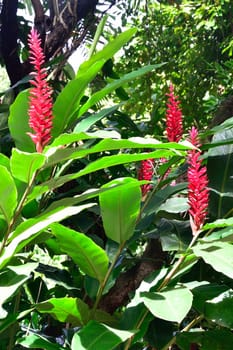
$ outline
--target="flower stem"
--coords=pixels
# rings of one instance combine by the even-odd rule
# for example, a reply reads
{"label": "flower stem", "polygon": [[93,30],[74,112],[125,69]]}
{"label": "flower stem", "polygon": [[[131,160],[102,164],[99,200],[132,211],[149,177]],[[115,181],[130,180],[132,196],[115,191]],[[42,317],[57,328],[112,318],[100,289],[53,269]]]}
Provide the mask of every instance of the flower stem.
{"label": "flower stem", "polygon": [[101,283],[97,293],[97,296],[93,307],[91,313],[91,319],[92,319],[97,309],[102,296],[104,290],[109,278],[120,255],[125,246],[125,242],[120,245],[112,262],[110,266],[102,283]]}

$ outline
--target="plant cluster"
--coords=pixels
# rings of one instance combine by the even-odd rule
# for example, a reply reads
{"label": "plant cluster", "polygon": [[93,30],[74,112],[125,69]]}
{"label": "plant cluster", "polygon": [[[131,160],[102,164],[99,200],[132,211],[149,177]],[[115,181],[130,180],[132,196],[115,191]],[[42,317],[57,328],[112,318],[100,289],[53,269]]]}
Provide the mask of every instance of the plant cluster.
{"label": "plant cluster", "polygon": [[[184,136],[181,107],[171,85],[168,97],[166,136],[169,142],[162,142],[155,138],[139,137],[122,137],[132,125],[123,130],[103,128],[116,115],[122,106],[118,104],[98,110],[98,102],[127,82],[153,72],[162,65],[148,65],[115,79],[88,97],[88,87],[107,61],[135,35],[136,29],[129,29],[119,35],[81,65],[75,77],[69,81],[53,102],[51,89],[48,84],[40,38],[35,30],[31,31],[29,39],[31,61],[34,66],[32,88],[21,92],[10,107],[9,128],[14,144],[9,156],[0,153],[0,227],[1,237],[0,258],[1,280],[0,329],[1,349],[91,350],[96,349],[109,350],[176,349],[186,350],[202,348],[207,350],[231,348],[233,321],[231,309],[233,303],[232,282],[233,275],[232,216],[232,119],[212,130],[212,142],[201,147],[197,128],[193,127]],[[186,181],[182,181],[182,173]]]}

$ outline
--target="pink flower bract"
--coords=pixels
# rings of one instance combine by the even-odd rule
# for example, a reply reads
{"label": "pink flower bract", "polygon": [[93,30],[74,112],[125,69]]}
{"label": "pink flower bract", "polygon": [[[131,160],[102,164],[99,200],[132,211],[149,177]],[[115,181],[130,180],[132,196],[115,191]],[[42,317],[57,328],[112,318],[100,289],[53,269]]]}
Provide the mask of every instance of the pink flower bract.
{"label": "pink flower bract", "polygon": [[[188,171],[188,203],[190,207],[189,211],[192,230],[194,235],[198,233],[203,225],[207,215],[208,207],[209,191],[207,187],[208,183],[207,171],[206,166],[202,166],[202,161],[200,157],[201,154],[199,150],[194,149],[188,152],[188,162],[189,166]],[[196,147],[200,147],[198,136],[198,132],[196,128],[192,127],[190,134],[189,141]]]}
{"label": "pink flower bract", "polygon": [[[138,174],[138,179],[140,180],[144,180],[151,181],[154,172],[154,168],[153,163],[154,165],[154,159],[149,159],[141,161],[141,162]],[[143,197],[151,188],[152,187],[151,184],[145,184],[141,186],[142,193]]]}
{"label": "pink flower bract", "polygon": [[180,107],[179,108],[180,103],[178,100],[177,96],[174,95],[174,88],[172,84],[170,86],[170,93],[166,95],[168,95],[169,96],[167,105],[166,116],[166,130],[167,138],[169,142],[177,142],[181,139],[183,134],[182,117],[182,113]]}
{"label": "pink flower bract", "polygon": [[47,82],[47,74],[45,68],[42,67],[45,61],[45,59],[41,45],[41,40],[36,30],[32,29],[29,35],[29,48],[30,56],[29,58],[34,67],[34,72],[31,73],[34,78],[34,80],[29,81],[33,86],[30,91],[29,102],[29,125],[34,132],[35,133],[28,133],[34,143],[35,143],[37,152],[41,153],[45,145],[48,144],[51,138],[52,121],[53,117],[52,112],[52,90],[49,86]]}

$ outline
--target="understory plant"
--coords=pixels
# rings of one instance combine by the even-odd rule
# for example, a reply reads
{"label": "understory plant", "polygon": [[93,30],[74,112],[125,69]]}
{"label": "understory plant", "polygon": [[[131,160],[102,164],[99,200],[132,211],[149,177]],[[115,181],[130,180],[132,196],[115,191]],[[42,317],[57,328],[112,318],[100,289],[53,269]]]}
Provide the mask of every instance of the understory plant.
{"label": "understory plant", "polygon": [[[233,272],[232,219],[232,168],[232,119],[212,130],[212,141],[201,144],[201,134],[195,126],[183,132],[181,107],[171,84],[170,88],[164,140],[143,136],[122,137],[127,126],[108,129],[108,122],[118,115],[121,105],[113,105],[100,109],[102,99],[128,82],[156,69],[158,65],[146,66],[110,82],[89,97],[88,87],[107,61],[136,33],[134,28],[122,33],[81,65],[74,79],[70,80],[61,92],[56,95],[49,86],[40,39],[36,31],[31,31],[29,42],[31,62],[34,66],[31,83],[33,87],[20,93],[10,108],[9,129],[14,145],[9,156],[0,153],[0,222],[1,236],[0,259],[1,278],[0,283],[0,348],[9,350],[30,348],[52,350],[70,349],[75,350],[180,349],[184,350],[205,349],[231,349],[232,341],[233,315],[231,311],[233,303],[232,282]],[[132,124],[128,123],[129,136]]]}

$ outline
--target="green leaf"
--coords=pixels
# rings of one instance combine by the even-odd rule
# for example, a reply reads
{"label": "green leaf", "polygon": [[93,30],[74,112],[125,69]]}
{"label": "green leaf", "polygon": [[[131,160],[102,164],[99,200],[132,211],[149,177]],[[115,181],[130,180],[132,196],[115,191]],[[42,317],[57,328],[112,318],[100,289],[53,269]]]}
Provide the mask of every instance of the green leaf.
{"label": "green leaf", "polygon": [[78,117],[82,116],[85,112],[89,110],[89,108],[96,104],[98,102],[111,92],[115,90],[124,84],[147,73],[148,73],[154,69],[161,67],[164,63],[161,64],[149,65],[138,69],[138,70],[132,72],[124,75],[124,76],[119,79],[117,79],[105,86],[103,89],[98,91],[91,96],[88,100],[80,109],[78,113]]}
{"label": "green leaf", "polygon": [[193,302],[193,306],[200,314],[204,313],[205,305],[206,305],[206,301],[210,300],[216,297],[230,288],[225,285],[219,285],[214,283],[210,283],[206,282],[206,284],[198,286],[192,289],[193,296],[194,296]]}
{"label": "green leaf", "polygon": [[61,322],[67,323],[71,323],[73,327],[78,326],[82,326],[88,322],[89,316],[89,309],[88,305],[84,303],[81,299],[77,298],[66,297],[62,298],[52,298],[41,303],[36,304],[36,309],[41,313],[45,313],[51,315],[55,319]]}
{"label": "green leaf", "polygon": [[2,215],[9,225],[17,205],[17,191],[15,183],[9,171],[4,167],[0,165],[0,177],[1,181],[0,192],[0,216]]}
{"label": "green leaf", "polygon": [[77,77],[82,74],[85,74],[86,72],[92,65],[101,60],[104,60],[104,63],[108,60],[114,56],[114,54],[118,52],[133,36],[137,31],[137,29],[135,28],[131,28],[121,33],[115,38],[111,41],[100,51],[93,55],[92,56],[89,60],[81,64],[77,73]]}
{"label": "green leaf", "polygon": [[86,131],[93,125],[98,121],[107,116],[111,114],[117,110],[122,104],[118,104],[118,105],[113,106],[102,110],[98,113],[92,115],[83,119],[79,122],[77,124],[75,127],[74,132],[76,133],[80,132],[84,132]]}
{"label": "green leaf", "polygon": [[8,245],[4,247],[2,254],[0,257],[0,268],[4,267],[15,254],[19,252],[35,238],[46,228],[52,223],[61,221],[70,216],[77,214],[83,210],[96,204],[85,204],[85,205],[74,207],[66,207],[68,208],[61,207],[55,208],[53,211],[47,212],[38,217],[34,219],[30,219],[20,224],[16,229],[11,235],[8,240]]}
{"label": "green leaf", "polygon": [[41,168],[44,164],[46,160],[46,158],[43,154],[37,153],[26,153],[18,150],[14,148],[12,151],[12,155],[10,161],[12,175],[16,178],[23,182],[30,183],[31,180],[36,171]]}
{"label": "green leaf", "polygon": [[[209,210],[212,216],[216,218],[221,218],[225,216],[232,208],[233,186],[233,179],[232,175],[233,167],[233,146],[231,141],[231,144],[227,145],[220,146],[209,150],[208,155],[208,164],[207,162],[209,184],[207,185],[210,189]],[[220,132],[214,135],[213,139],[213,143],[220,141],[227,141],[233,138],[233,128]]]}
{"label": "green leaf", "polygon": [[69,124],[75,118],[75,114],[78,110],[80,106],[80,101],[83,95],[85,90],[88,86],[88,85],[94,78],[104,64],[104,60],[101,60],[88,67],[86,71],[79,75],[76,79],[69,82],[61,92],[58,96],[54,104],[53,112],[54,114],[52,134],[54,138],[55,137],[61,134]]}
{"label": "green leaf", "polygon": [[170,150],[159,150],[154,152],[135,154],[121,154],[103,157],[89,164],[83,169],[76,173],[66,175],[55,178],[35,187],[34,188],[31,193],[28,197],[28,201],[35,199],[39,196],[48,191],[51,191],[56,188],[61,186],[67,182],[76,179],[80,177],[94,172],[99,170],[118,165],[142,160],[152,158],[157,158],[168,157],[174,155],[174,151]]}
{"label": "green leaf", "polygon": [[0,302],[0,319],[4,319],[7,315],[7,311],[3,308],[3,304],[12,298],[22,285],[30,278],[31,272],[35,270],[38,265],[38,263],[27,263],[27,264],[16,266],[8,266],[8,268],[0,274],[0,293],[1,297]]}
{"label": "green leaf", "polygon": [[159,207],[158,211],[164,211],[170,213],[180,213],[184,212],[188,210],[189,206],[187,202],[187,198],[177,197],[173,198],[171,198],[167,199],[165,203],[164,203]]}
{"label": "green leaf", "polygon": [[111,350],[115,348],[119,344],[125,341],[133,336],[134,332],[130,331],[125,331],[117,329],[112,328],[103,324],[98,323],[94,321],[90,321],[84,328],[74,335],[71,345],[71,350],[95,350],[99,349],[104,350]]}
{"label": "green leaf", "polygon": [[192,248],[195,255],[202,258],[206,263],[211,265],[215,270],[224,274],[227,276],[232,279],[233,277],[233,245],[230,244],[225,242],[212,242],[208,243],[202,243],[198,244]]}
{"label": "green leaf", "polygon": [[206,331],[202,330],[199,332],[178,332],[176,337],[177,341],[177,345],[183,350],[190,350],[190,344],[194,343],[200,345],[202,350],[232,350],[233,336],[232,332],[226,329],[222,329],[220,330],[216,330]]}
{"label": "green leaf", "polygon": [[106,275],[108,268],[108,263],[109,263],[107,255],[104,250],[95,243],[90,238],[83,234],[70,229],[62,225],[58,224],[54,224],[51,226],[53,234],[57,237],[59,245],[62,251],[69,255],[85,274],[97,279],[101,283],[104,279]]}
{"label": "green leaf", "polygon": [[141,195],[141,190],[138,182],[136,179],[128,178],[120,178],[112,181],[101,187],[104,188],[109,188],[115,185],[121,184],[136,185],[134,186],[120,186],[112,190],[103,193],[99,195],[101,213],[104,229],[107,237],[120,244],[122,244],[126,241],[133,235],[136,224],[137,219],[140,211]]}
{"label": "green leaf", "polygon": [[208,300],[205,305],[204,313],[205,317],[213,322],[214,322],[223,327],[226,327],[232,329],[233,327],[233,315],[232,311],[233,307],[233,290],[228,290],[217,296],[211,300]]}
{"label": "green leaf", "polygon": [[220,219],[213,221],[215,222],[208,223],[203,226],[203,230],[207,230],[211,229],[224,227],[233,226],[233,217],[229,217],[231,218],[224,219]]}
{"label": "green leaf", "polygon": [[[138,149],[147,148],[158,149],[164,157],[175,155],[183,156],[185,155],[184,151],[190,148],[183,143],[161,143],[156,140],[152,139],[146,139],[137,137],[128,139],[116,139],[119,136],[115,134],[115,139],[110,138],[102,140],[92,147],[87,149],[86,145],[75,148],[69,148],[61,149],[60,147],[56,149],[48,149],[47,154],[48,158],[48,162],[46,163],[46,167],[49,167],[58,163],[66,160],[77,159],[85,157],[90,154],[103,152],[112,150],[116,150],[134,148]],[[97,138],[106,138],[107,134],[103,132],[90,133],[70,134],[64,134],[58,137],[51,146],[58,146],[63,145],[88,139]],[[122,154],[118,156],[131,156],[128,154]],[[150,153],[146,153],[147,155]],[[111,136],[112,134],[108,135]]]}
{"label": "green leaf", "polygon": [[15,144],[17,148],[23,151],[30,152],[35,152],[35,146],[30,137],[27,133],[32,131],[31,130],[28,123],[29,121],[28,111],[29,105],[29,90],[27,90],[22,92],[18,95],[13,103],[10,108],[9,123],[10,134],[14,140]]}
{"label": "green leaf", "polygon": [[1,153],[0,154],[0,165],[4,167],[8,170],[10,171],[10,161],[8,157]]}
{"label": "green leaf", "polygon": [[143,302],[152,314],[157,317],[168,321],[180,323],[188,313],[192,305],[192,301],[193,297],[191,293],[187,287],[179,286],[172,289],[167,289],[162,292],[158,293],[146,292],[141,293]]}
{"label": "green leaf", "polygon": [[64,348],[55,343],[52,343],[50,342],[46,339],[40,336],[41,335],[31,334],[33,335],[28,335],[25,337],[18,340],[17,343],[26,348],[36,349],[51,350],[64,350]]}

